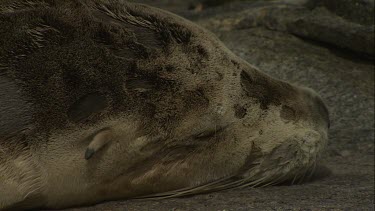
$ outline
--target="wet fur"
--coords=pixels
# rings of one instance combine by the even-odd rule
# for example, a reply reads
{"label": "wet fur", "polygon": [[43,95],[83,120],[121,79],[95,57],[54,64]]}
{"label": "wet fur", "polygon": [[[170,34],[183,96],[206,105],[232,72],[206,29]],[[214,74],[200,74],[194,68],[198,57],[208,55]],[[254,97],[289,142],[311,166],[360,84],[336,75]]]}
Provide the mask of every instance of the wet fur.
{"label": "wet fur", "polygon": [[[95,203],[106,200],[136,197],[169,197],[237,187],[269,185],[302,178],[313,168],[326,143],[328,114],[315,93],[269,77],[234,55],[211,33],[173,14],[143,5],[107,0],[98,1],[48,0],[17,1],[5,0],[0,3],[0,36],[8,38],[0,40],[0,114],[2,118],[0,126],[0,209],[11,208],[56,208]],[[101,140],[102,145],[86,160],[85,153],[92,140],[104,129],[110,129],[111,141]]]}

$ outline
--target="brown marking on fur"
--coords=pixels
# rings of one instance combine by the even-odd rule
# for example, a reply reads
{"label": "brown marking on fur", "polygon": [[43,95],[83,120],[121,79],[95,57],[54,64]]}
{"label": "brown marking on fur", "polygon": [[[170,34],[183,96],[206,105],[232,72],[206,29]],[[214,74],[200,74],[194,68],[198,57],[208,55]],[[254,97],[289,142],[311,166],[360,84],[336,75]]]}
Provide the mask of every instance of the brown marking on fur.
{"label": "brown marking on fur", "polygon": [[230,62],[234,65],[236,69],[240,69],[240,66],[239,62],[236,61],[232,59]]}
{"label": "brown marking on fur", "polygon": [[286,120],[287,121],[294,121],[296,118],[296,113],[294,109],[293,108],[286,105],[283,105],[281,110],[280,113],[280,117]]}
{"label": "brown marking on fur", "polygon": [[244,107],[239,105],[240,104],[235,104],[234,107],[235,113],[235,117],[239,119],[241,119],[245,117],[247,113],[246,107],[245,109]]}
{"label": "brown marking on fur", "polygon": [[288,84],[284,82],[273,80],[275,79],[264,77],[260,77],[254,74],[255,78],[253,78],[245,71],[241,71],[241,84],[245,91],[248,97],[256,98],[260,104],[261,109],[267,110],[270,104],[278,106],[296,91]]}
{"label": "brown marking on fur", "polygon": [[201,45],[197,45],[196,47],[198,54],[204,58],[208,58],[209,56],[209,54],[207,50]]}

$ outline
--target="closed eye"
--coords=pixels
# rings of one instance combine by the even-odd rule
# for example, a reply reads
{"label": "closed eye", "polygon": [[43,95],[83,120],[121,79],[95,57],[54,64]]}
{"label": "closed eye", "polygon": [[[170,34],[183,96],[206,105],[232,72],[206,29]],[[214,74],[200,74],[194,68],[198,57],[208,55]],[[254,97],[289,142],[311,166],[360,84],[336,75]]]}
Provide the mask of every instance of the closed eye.
{"label": "closed eye", "polygon": [[224,131],[228,126],[228,125],[224,126],[218,126],[215,128],[210,129],[202,132],[195,135],[194,138],[199,139],[203,139],[212,137]]}

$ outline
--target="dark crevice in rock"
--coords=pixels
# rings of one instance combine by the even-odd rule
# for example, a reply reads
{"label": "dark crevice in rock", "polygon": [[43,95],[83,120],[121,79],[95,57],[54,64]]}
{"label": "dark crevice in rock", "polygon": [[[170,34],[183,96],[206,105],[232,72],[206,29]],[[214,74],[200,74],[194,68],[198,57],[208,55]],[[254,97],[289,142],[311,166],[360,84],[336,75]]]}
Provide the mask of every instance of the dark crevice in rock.
{"label": "dark crevice in rock", "polygon": [[373,55],[362,53],[356,52],[347,48],[343,48],[330,43],[314,39],[308,37],[300,36],[295,34],[293,35],[297,37],[305,42],[321,47],[323,47],[330,50],[331,52],[332,53],[341,58],[345,59],[350,60],[357,63],[366,64],[370,65],[374,63],[375,59]]}
{"label": "dark crevice in rock", "polygon": [[351,22],[341,18],[323,8],[317,8],[308,14],[294,21],[287,23],[287,30],[291,33],[300,36],[332,44],[341,48],[346,48],[359,53],[360,54],[365,54],[374,55],[374,26],[366,26]]}

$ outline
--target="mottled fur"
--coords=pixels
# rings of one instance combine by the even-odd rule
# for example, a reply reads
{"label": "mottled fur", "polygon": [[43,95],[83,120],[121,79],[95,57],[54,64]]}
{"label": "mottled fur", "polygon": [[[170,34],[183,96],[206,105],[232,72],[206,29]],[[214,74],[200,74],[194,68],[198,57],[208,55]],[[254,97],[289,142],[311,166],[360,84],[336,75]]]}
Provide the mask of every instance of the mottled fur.
{"label": "mottled fur", "polygon": [[[0,209],[13,208],[57,208],[96,203],[101,201],[137,197],[171,197],[236,187],[268,185],[301,178],[314,168],[317,158],[326,144],[328,115],[324,105],[316,94],[309,90],[273,79],[234,55],[212,34],[184,19],[170,13],[143,5],[111,0],[80,1],[70,0],[2,0],[0,4],[0,116]],[[91,155],[84,157],[88,149]],[[89,146],[95,146],[93,152]],[[106,135],[99,134],[106,130]]]}

